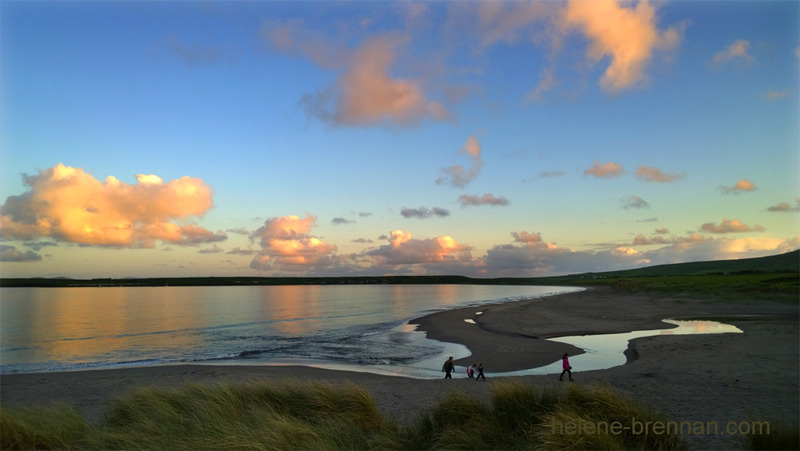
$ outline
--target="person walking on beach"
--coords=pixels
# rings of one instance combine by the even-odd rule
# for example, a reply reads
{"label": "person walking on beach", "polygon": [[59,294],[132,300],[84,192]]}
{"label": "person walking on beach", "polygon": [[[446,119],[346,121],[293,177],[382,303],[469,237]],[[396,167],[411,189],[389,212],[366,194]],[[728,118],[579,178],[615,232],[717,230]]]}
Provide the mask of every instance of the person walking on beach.
{"label": "person walking on beach", "polygon": [[476,381],[482,378],[485,382],[484,368],[484,364],[481,361],[478,367],[478,374],[476,377]]}
{"label": "person walking on beach", "polygon": [[475,370],[476,365],[474,362],[471,366],[467,366],[466,371],[469,378],[474,378],[475,376]]}
{"label": "person walking on beach", "polygon": [[560,376],[559,380],[562,381],[564,373],[568,373],[570,382],[571,381],[573,381],[571,371],[572,368],[569,362],[568,358],[569,354],[565,353],[562,358],[562,368],[563,370]]}
{"label": "person walking on beach", "polygon": [[452,356],[448,357],[450,358],[443,364],[442,371],[447,373],[446,374],[445,379],[452,378],[451,372],[453,372],[455,368],[455,366],[454,361]]}

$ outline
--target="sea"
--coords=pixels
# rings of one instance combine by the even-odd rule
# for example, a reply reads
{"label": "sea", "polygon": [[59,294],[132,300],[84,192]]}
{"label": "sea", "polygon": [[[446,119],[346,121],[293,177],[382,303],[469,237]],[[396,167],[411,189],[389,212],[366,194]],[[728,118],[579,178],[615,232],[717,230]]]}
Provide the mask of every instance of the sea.
{"label": "sea", "polygon": [[544,297],[579,290],[571,287],[487,285],[298,285],[274,286],[0,288],[0,374],[29,373],[187,363],[258,365],[300,365],[423,378],[440,376],[441,363],[446,355],[468,356],[470,351],[462,345],[431,340],[409,323],[412,319],[442,310]]}

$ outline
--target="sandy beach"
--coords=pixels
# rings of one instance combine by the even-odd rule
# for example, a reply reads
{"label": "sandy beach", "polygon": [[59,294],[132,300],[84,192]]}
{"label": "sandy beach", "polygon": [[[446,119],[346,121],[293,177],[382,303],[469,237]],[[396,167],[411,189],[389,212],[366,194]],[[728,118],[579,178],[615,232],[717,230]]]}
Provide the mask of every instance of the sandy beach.
{"label": "sandy beach", "polygon": [[[799,306],[758,300],[730,302],[668,297],[643,293],[624,293],[603,287],[541,299],[444,311],[412,321],[431,338],[466,345],[473,354],[458,364],[485,361],[487,382],[476,382],[459,373],[453,380],[419,380],[366,373],[293,366],[176,365],[52,373],[4,375],[0,378],[0,403],[4,406],[47,406],[58,402],[73,405],[92,422],[102,422],[106,409],[117,399],[143,386],[178,387],[191,382],[320,381],[336,384],[355,382],[371,391],[380,410],[401,422],[411,422],[452,389],[461,389],[488,400],[493,382],[503,379],[491,373],[528,369],[557,361],[564,352],[579,354],[578,348],[545,340],[550,337],[665,328],[662,319],[680,317],[726,317],[725,321],[742,329],[744,334],[661,336],[636,339],[630,344],[630,362],[612,369],[582,372],[574,368],[576,384],[604,383],[666,415],[669,420],[719,424],[719,434],[696,434],[683,436],[691,447],[701,449],[738,447],[739,436],[724,432],[728,422],[768,421],[772,423],[797,424],[800,419],[800,330],[798,326]],[[532,384],[566,386],[556,375],[514,376]]]}

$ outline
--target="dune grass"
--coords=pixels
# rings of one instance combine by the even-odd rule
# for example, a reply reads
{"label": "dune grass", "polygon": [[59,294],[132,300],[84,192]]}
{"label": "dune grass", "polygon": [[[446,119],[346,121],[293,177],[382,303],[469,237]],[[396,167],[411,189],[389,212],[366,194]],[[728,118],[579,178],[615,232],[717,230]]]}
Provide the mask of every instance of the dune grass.
{"label": "dune grass", "polygon": [[[117,401],[109,411],[103,425],[89,425],[73,408],[64,406],[35,409],[0,408],[0,448],[5,449],[316,449],[324,450],[363,449],[681,449],[684,445],[673,435],[642,435],[587,431],[587,424],[619,421],[622,426],[633,418],[653,421],[661,418],[606,387],[582,387],[578,386],[539,388],[510,380],[494,382],[490,403],[483,403],[462,391],[451,391],[434,407],[410,424],[401,425],[381,415],[368,391],[357,385],[335,386],[321,383],[280,385],[267,383],[202,385],[196,384],[173,390],[149,388]],[[569,429],[570,424],[583,424],[583,430],[576,432]]]}
{"label": "dune grass", "polygon": [[[222,383],[213,385],[192,384],[180,389],[142,389],[114,403],[102,425],[89,425],[72,406],[30,409],[0,408],[0,449],[243,449],[266,450],[301,449],[330,450],[375,449],[398,450],[455,449],[531,449],[552,450],[575,449],[686,449],[684,442],[675,434],[637,431],[633,422],[654,424],[667,422],[659,414],[630,400],[606,386],[536,387],[514,379],[493,382],[490,402],[483,403],[465,392],[456,390],[447,393],[439,403],[410,424],[400,425],[380,414],[370,393],[359,385],[336,386],[322,383],[288,384],[255,383],[247,384]],[[741,438],[744,449],[798,449],[798,428],[777,428],[768,435],[752,435]]]}

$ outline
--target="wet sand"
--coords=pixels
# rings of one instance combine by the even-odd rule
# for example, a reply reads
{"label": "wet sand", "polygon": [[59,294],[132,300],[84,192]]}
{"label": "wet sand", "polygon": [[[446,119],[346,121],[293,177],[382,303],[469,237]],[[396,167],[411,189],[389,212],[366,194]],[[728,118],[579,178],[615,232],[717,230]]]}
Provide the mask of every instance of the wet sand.
{"label": "wet sand", "polygon": [[[493,382],[504,379],[491,373],[526,369],[557,361],[564,352],[579,353],[570,346],[546,341],[548,337],[664,328],[663,318],[689,317],[741,317],[725,321],[742,329],[744,334],[657,336],[632,340],[630,350],[635,359],[627,364],[605,370],[583,372],[574,367],[575,384],[604,383],[666,415],[669,420],[718,424],[720,434],[685,435],[687,442],[695,448],[737,448],[739,436],[724,433],[728,422],[770,421],[796,425],[800,419],[800,330],[798,326],[798,306],[765,301],[727,302],[657,296],[644,293],[624,293],[604,288],[559,295],[541,299],[460,309],[436,313],[413,321],[433,339],[465,344],[473,354],[458,363],[485,362],[487,381],[475,381],[458,372],[453,380],[424,380],[297,366],[174,365],[51,373],[8,375],[0,376],[0,406],[48,406],[58,402],[73,405],[91,422],[100,423],[112,401],[144,386],[177,387],[193,382],[320,381],[336,384],[355,382],[371,391],[380,410],[402,423],[413,421],[452,389],[462,389],[488,401]],[[535,385],[566,386],[556,375],[513,376]]]}

